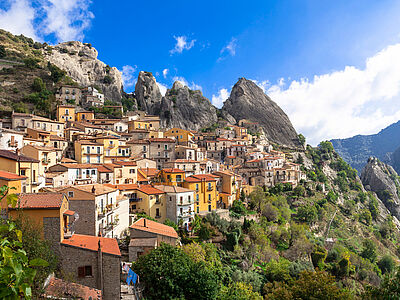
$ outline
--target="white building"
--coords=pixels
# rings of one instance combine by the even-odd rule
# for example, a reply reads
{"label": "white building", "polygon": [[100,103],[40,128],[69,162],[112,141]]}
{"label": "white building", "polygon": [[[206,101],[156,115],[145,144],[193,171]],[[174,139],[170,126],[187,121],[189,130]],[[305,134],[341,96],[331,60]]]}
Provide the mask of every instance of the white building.
{"label": "white building", "polygon": [[23,133],[8,129],[2,128],[0,128],[0,149],[9,150],[13,150],[22,148],[24,146],[23,139]]}
{"label": "white building", "polygon": [[48,172],[54,174],[58,173],[63,174],[64,181],[61,179],[57,181],[57,187],[65,185],[88,184],[97,183],[98,175],[98,170],[96,165],[88,164],[65,163],[63,164],[59,164],[52,166],[48,168]]}
{"label": "white building", "polygon": [[194,191],[189,189],[175,186],[156,185],[158,186],[154,187],[166,193],[166,217],[174,222],[179,225],[181,225],[185,228],[193,221],[195,213],[194,208]]}

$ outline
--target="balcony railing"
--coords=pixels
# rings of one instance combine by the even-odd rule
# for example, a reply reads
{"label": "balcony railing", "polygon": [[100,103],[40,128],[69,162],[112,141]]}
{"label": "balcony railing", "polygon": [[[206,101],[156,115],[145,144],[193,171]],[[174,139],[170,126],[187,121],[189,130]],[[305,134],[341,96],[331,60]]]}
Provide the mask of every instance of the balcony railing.
{"label": "balcony railing", "polygon": [[161,219],[161,215],[156,215],[155,218],[159,219],[160,217]]}
{"label": "balcony railing", "polygon": [[46,158],[43,158],[42,161],[43,164],[49,164],[50,163],[50,159]]}
{"label": "balcony railing", "polygon": [[207,191],[213,191],[213,187],[212,186],[208,186],[207,189]]}
{"label": "balcony railing", "polygon": [[132,202],[142,202],[143,199],[141,198],[129,198],[129,201]]}

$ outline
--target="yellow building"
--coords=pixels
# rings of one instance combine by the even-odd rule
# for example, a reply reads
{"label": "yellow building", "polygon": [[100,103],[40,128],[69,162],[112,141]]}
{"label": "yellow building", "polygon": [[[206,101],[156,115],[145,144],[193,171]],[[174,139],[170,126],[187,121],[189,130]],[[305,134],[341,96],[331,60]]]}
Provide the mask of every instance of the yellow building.
{"label": "yellow building", "polygon": [[160,127],[160,119],[158,118],[143,118],[145,119],[132,120],[128,122],[128,132],[131,132],[132,130],[141,129],[146,129],[156,131],[158,131]]}
{"label": "yellow building", "polygon": [[165,185],[174,186],[178,186],[182,187],[185,180],[185,171],[175,168],[168,168],[160,170],[160,171],[157,176],[156,181],[161,184]]}
{"label": "yellow building", "polygon": [[198,175],[194,175],[187,177],[184,183],[183,182],[183,187],[190,189],[195,191],[195,201],[194,208],[196,213],[200,213],[209,212],[217,208],[218,192],[216,186],[217,181],[217,177],[211,174],[200,174]]}
{"label": "yellow building", "polygon": [[43,238],[55,244],[61,242],[67,235],[72,236],[69,225],[71,222],[75,212],[69,210],[69,203],[67,197],[62,193],[30,193],[28,194],[20,194],[16,208],[9,207],[8,213],[11,218],[17,218],[21,213],[24,218],[28,218],[43,228]]}
{"label": "yellow building", "polygon": [[75,121],[75,106],[71,105],[58,105],[57,108],[57,121],[61,122],[65,122],[64,123],[68,121],[72,122]]}
{"label": "yellow building", "polygon": [[75,113],[75,118],[77,122],[88,121],[93,120],[94,118],[94,112],[90,111],[80,111]]}
{"label": "yellow building", "polygon": [[129,184],[133,184],[137,183],[138,173],[138,168],[136,162],[132,161],[114,161],[113,164],[121,167],[116,171],[117,175],[117,178],[119,178],[121,183]]}
{"label": "yellow building", "polygon": [[94,142],[87,140],[79,140],[74,143],[75,153],[75,160],[79,163],[103,163],[104,161],[104,148],[103,144]]}
{"label": "yellow building", "polygon": [[129,198],[130,206],[130,216],[139,213],[144,213],[149,216],[156,219],[161,223],[165,221],[166,217],[166,198],[164,192],[150,185],[123,184],[117,185],[113,185],[105,184],[107,186],[119,189],[121,193],[125,196]]}
{"label": "yellow building", "polygon": [[219,197],[219,202],[224,208],[228,208],[232,206],[234,200],[239,199],[240,195],[241,177],[238,175],[230,171],[218,171],[213,173],[213,175],[218,176],[220,179],[218,183]]}
{"label": "yellow building", "polygon": [[172,128],[165,132],[164,135],[166,137],[172,138],[174,137],[178,143],[179,144],[183,144],[185,145],[193,141],[194,137],[194,134],[190,131],[178,128]]}
{"label": "yellow building", "polygon": [[39,174],[44,176],[44,172],[50,167],[56,164],[58,160],[61,160],[62,156],[62,151],[56,149],[52,147],[48,147],[32,145],[26,145],[21,149],[21,153],[28,157],[39,160]]}
{"label": "yellow building", "polygon": [[38,192],[39,186],[41,182],[39,179],[39,161],[16,152],[7,150],[0,150],[0,168],[4,171],[10,172],[18,175],[26,177],[26,180],[22,182],[21,192],[26,193],[28,192],[33,193]]}
{"label": "yellow building", "polygon": [[[26,176],[20,176],[16,174],[4,171],[0,171],[0,187],[5,186],[7,186],[9,190],[9,193],[14,193],[16,194],[21,193],[22,189],[22,182],[26,181]],[[8,208],[6,196],[2,201],[1,204],[2,215],[5,210]]]}

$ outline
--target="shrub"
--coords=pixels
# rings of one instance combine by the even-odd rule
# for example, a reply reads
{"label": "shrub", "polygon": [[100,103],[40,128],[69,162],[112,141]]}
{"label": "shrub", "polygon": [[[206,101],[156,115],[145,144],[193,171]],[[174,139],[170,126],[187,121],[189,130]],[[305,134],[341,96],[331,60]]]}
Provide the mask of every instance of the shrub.
{"label": "shrub", "polygon": [[35,92],[39,92],[39,93],[46,90],[46,88],[45,84],[44,84],[42,79],[38,77],[37,76],[34,80],[34,81],[31,87],[32,87],[32,88]]}
{"label": "shrub", "polygon": [[376,246],[374,242],[368,239],[365,239],[363,243],[363,249],[360,255],[364,258],[369,260],[373,263],[376,259],[377,257]]}
{"label": "shrub", "polygon": [[4,46],[2,45],[0,45],[0,58],[2,58],[6,57],[6,50]]}
{"label": "shrub", "polygon": [[26,67],[30,69],[34,69],[39,67],[38,63],[39,61],[38,59],[31,57],[27,57],[29,58],[24,59],[24,63]]}
{"label": "shrub", "polygon": [[378,262],[377,264],[378,266],[381,270],[383,274],[387,273],[391,273],[394,270],[395,266],[395,262],[393,258],[389,255],[384,255]]}
{"label": "shrub", "polygon": [[51,74],[50,76],[53,82],[56,83],[60,81],[64,76],[65,75],[65,71],[61,70],[61,69],[54,65],[49,62],[48,63],[48,69],[50,70]]}
{"label": "shrub", "polygon": [[326,249],[320,246],[315,246],[314,250],[311,254],[311,256],[312,262],[315,268],[318,267],[321,269],[322,269],[324,263],[327,256],[327,252]]}
{"label": "shrub", "polygon": [[111,84],[113,81],[112,77],[108,75],[106,75],[105,77],[104,75],[103,82],[105,84]]}

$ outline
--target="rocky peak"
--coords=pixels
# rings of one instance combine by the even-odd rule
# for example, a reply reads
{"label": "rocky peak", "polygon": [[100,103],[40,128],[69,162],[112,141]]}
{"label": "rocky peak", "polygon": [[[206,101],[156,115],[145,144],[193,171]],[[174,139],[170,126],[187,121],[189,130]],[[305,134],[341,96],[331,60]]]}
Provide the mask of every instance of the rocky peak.
{"label": "rocky peak", "polygon": [[240,78],[233,88],[229,97],[225,102],[222,109],[223,113],[228,114],[234,118],[238,122],[243,119],[258,123],[260,127],[264,130],[266,137],[270,140],[276,143],[292,148],[302,148],[296,131],[287,116],[280,107],[265,94],[261,88],[257,86],[254,82],[245,78]]}
{"label": "rocky peak", "polygon": [[[66,71],[67,75],[83,86],[95,85],[100,87],[106,98],[115,101],[120,101],[123,87],[121,73],[117,68],[109,66],[97,59],[98,51],[89,44],[84,43],[77,41],[71,41],[58,44],[54,46],[51,52],[47,51],[43,51],[45,58],[53,64]],[[110,79],[112,83],[107,83]]]}
{"label": "rocky peak", "polygon": [[141,71],[138,76],[138,79],[136,83],[135,89],[135,93],[139,109],[146,111],[151,114],[155,114],[155,110],[159,110],[159,106],[161,105],[162,96],[158,86],[154,77],[152,74],[153,73]]}
{"label": "rocky peak", "polygon": [[175,90],[183,89],[185,86],[181,83],[183,82],[177,81],[176,80],[173,84],[172,89]]}
{"label": "rocky peak", "polygon": [[372,191],[376,193],[379,198],[384,204],[386,208],[390,211],[393,216],[400,220],[400,204],[399,193],[400,185],[397,173],[395,171],[392,167],[382,162],[376,157],[370,157],[361,174],[361,180],[366,190]]}

